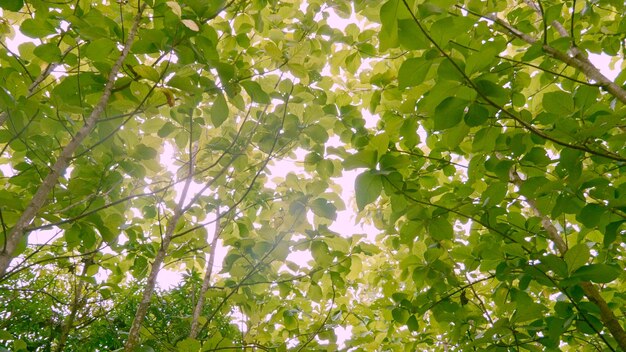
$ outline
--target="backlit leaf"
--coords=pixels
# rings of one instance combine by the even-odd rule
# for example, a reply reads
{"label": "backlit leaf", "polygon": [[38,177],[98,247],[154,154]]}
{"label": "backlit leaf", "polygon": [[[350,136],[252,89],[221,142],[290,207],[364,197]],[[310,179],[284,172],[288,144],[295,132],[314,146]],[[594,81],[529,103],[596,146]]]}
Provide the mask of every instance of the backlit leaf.
{"label": "backlit leaf", "polygon": [[598,283],[608,283],[613,281],[619,277],[623,273],[623,269],[618,266],[605,264],[590,264],[581,267],[576,270],[572,275],[572,277],[577,278],[581,280],[590,281]]}
{"label": "backlit leaf", "polygon": [[383,51],[396,46],[398,41],[398,23],[397,14],[399,7],[403,4],[398,0],[389,0],[383,4],[380,10],[380,17],[382,25],[379,35],[380,51]]}
{"label": "backlit leaf", "polygon": [[211,111],[211,120],[216,128],[217,127],[221,126],[224,121],[228,118],[229,114],[229,110],[227,102],[222,94],[218,94],[215,99],[212,106]]}
{"label": "backlit leaf", "polygon": [[53,43],[49,43],[40,45],[35,48],[33,52],[35,55],[46,62],[50,63],[57,62],[61,60],[61,51],[58,46]]}
{"label": "backlit leaf", "polygon": [[454,235],[453,227],[446,219],[442,217],[437,217],[439,218],[432,219],[429,223],[428,227],[430,236],[437,240],[451,240]]}
{"label": "backlit leaf", "polygon": [[448,97],[441,102],[435,109],[434,124],[434,128],[437,130],[443,130],[455,126],[462,121],[467,103],[466,101],[455,97]]}
{"label": "backlit leaf", "polygon": [[266,104],[270,103],[270,99],[268,94],[262,89],[259,83],[253,81],[245,81],[239,82],[242,86],[250,96],[254,102],[262,104]]}
{"label": "backlit leaf", "polygon": [[564,259],[567,264],[569,272],[573,272],[580,267],[586,264],[589,259],[590,255],[590,251],[587,245],[583,243],[574,246],[569,249],[564,255]]}
{"label": "backlit leaf", "polygon": [[576,219],[582,223],[585,226],[589,228],[595,227],[600,221],[605,211],[604,207],[598,204],[589,204],[584,207],[576,217]]}
{"label": "backlit leaf", "polygon": [[192,20],[188,19],[185,19],[181,21],[186,27],[193,31],[198,32],[200,29],[196,22]]}
{"label": "backlit leaf", "polygon": [[403,88],[415,86],[422,84],[428,72],[431,65],[428,61],[420,58],[410,58],[403,62],[398,72],[398,84],[400,88]]}
{"label": "backlit leaf", "polygon": [[542,104],[545,111],[553,113],[560,115],[571,115],[574,111],[574,101],[571,94],[566,92],[560,91],[556,91],[554,92],[550,92],[543,95]]}
{"label": "backlit leaf", "polygon": [[373,174],[371,171],[367,171],[357,176],[355,182],[355,189],[356,201],[359,211],[364,209],[365,206],[377,200],[381,193],[382,189],[382,183],[381,176]]}
{"label": "backlit leaf", "polygon": [[44,20],[25,19],[20,26],[20,32],[29,37],[34,38],[41,38],[56,33],[56,29],[48,22]]}
{"label": "backlit leaf", "polygon": [[336,207],[325,199],[321,198],[317,198],[311,202],[311,209],[316,215],[333,220],[335,220],[337,216],[336,211]]}
{"label": "backlit leaf", "polygon": [[158,82],[160,80],[160,76],[158,72],[153,68],[149,66],[145,65],[138,65],[133,67],[133,69],[136,73],[138,75],[143,78],[146,78],[154,82]]}

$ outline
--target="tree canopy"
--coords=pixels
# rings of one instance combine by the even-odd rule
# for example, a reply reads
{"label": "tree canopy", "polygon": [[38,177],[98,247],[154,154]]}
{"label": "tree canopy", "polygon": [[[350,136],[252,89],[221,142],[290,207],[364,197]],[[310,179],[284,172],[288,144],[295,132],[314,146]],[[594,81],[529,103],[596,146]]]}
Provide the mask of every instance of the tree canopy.
{"label": "tree canopy", "polygon": [[[626,351],[626,276],[624,272],[626,221],[626,51],[626,4],[613,0],[464,0],[214,0],[138,0],[98,1],[7,0],[0,2],[0,338],[0,350],[21,351],[310,351]],[[181,282],[169,290],[157,287],[157,275],[165,269],[183,273]],[[271,175],[271,167],[286,160],[299,166],[279,177]],[[375,228],[375,239],[357,230],[362,223]],[[348,172],[357,174],[353,184],[340,185]],[[355,231],[336,231],[337,224],[354,224]],[[354,192],[354,199],[342,198],[342,187]],[[619,74],[607,78],[604,66]],[[221,243],[224,260],[216,260]]]}

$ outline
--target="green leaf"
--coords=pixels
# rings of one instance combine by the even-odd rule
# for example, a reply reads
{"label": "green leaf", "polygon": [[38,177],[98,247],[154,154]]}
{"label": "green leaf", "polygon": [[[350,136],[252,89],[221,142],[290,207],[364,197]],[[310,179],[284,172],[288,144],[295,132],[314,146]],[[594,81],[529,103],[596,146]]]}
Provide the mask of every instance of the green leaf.
{"label": "green leaf", "polygon": [[547,155],[545,149],[537,147],[533,147],[522,159],[523,161],[531,163],[537,166],[546,166],[553,162]]}
{"label": "green leaf", "polygon": [[469,107],[468,111],[464,117],[465,124],[471,127],[479,126],[488,120],[489,116],[489,112],[486,108],[481,105],[477,103],[472,103]]}
{"label": "green leaf", "polygon": [[472,54],[466,61],[465,72],[469,75],[484,69],[490,66],[493,61],[498,53],[495,46],[490,45],[483,48],[479,51]]}
{"label": "green leaf", "polygon": [[58,48],[56,44],[52,43],[48,43],[46,44],[38,45],[33,52],[36,56],[48,63],[59,62],[62,54],[60,49]]}
{"label": "green leaf", "polygon": [[329,136],[327,131],[325,128],[318,124],[314,124],[307,126],[303,131],[304,134],[308,136],[316,143],[322,145],[329,139]]}
{"label": "green leaf", "polygon": [[377,154],[379,158],[383,156],[387,151],[389,147],[389,135],[385,133],[381,133],[371,137],[368,144],[368,148],[372,148],[372,149],[376,150]]}
{"label": "green leaf", "polygon": [[345,170],[352,170],[358,168],[368,168],[372,169],[375,168],[377,160],[377,152],[374,150],[369,150],[361,150],[354,154],[349,155],[344,159],[343,164]]}
{"label": "green leaf", "polygon": [[218,94],[215,99],[212,106],[211,111],[211,120],[214,126],[217,127],[221,126],[223,122],[227,119],[229,114],[229,110],[227,102],[222,94]]}
{"label": "green leaf", "polygon": [[[454,63],[462,69],[464,64],[458,60],[450,59],[451,60],[445,59],[447,60],[441,61],[437,69],[437,77],[439,81],[445,81],[447,80],[459,82],[464,82],[466,79],[462,72],[458,70]],[[445,92],[447,97],[450,95],[449,92]]]}
{"label": "green leaf", "polygon": [[269,104],[270,100],[269,96],[262,88],[260,84],[254,81],[248,80],[240,82],[241,86],[243,87],[254,102],[261,104]]}
{"label": "green leaf", "polygon": [[430,68],[432,61],[425,60],[421,58],[411,58],[404,61],[400,67],[398,74],[398,84],[399,88],[404,88],[416,86],[423,84],[425,78]]}
{"label": "green leaf", "polygon": [[200,351],[202,346],[201,345],[200,341],[191,338],[187,338],[177,343],[176,346],[178,350],[185,351]]}
{"label": "green leaf", "polygon": [[337,215],[336,213],[337,209],[334,205],[323,198],[317,198],[310,203],[311,209],[313,212],[315,214],[322,217],[333,220],[336,220]]}
{"label": "green leaf", "polygon": [[323,294],[322,290],[320,286],[312,282],[309,287],[309,288],[307,292],[307,297],[313,301],[316,302],[320,302],[323,298]]}
{"label": "green leaf", "polygon": [[48,22],[44,20],[26,19],[20,26],[20,32],[29,37],[34,38],[42,38],[52,34],[56,34],[56,29]]}
{"label": "green leaf", "polygon": [[23,0],[4,0],[0,2],[0,8],[9,11],[17,12],[22,8],[24,4]]}
{"label": "green leaf", "polygon": [[405,309],[397,307],[392,310],[392,316],[395,321],[401,324],[406,324],[410,316],[409,312]]}
{"label": "green leaf", "polygon": [[577,330],[584,334],[591,335],[596,335],[598,331],[601,331],[604,327],[603,323],[596,316],[589,314],[583,313],[581,314],[585,314],[585,319],[577,319],[575,326]]}
{"label": "green leaf", "polygon": [[448,220],[443,217],[437,217],[437,218],[430,220],[428,228],[429,229],[429,233],[432,238],[436,240],[451,240],[454,236],[454,232],[452,224]]}
{"label": "green leaf", "polygon": [[495,127],[487,127],[483,128],[476,133],[472,145],[472,152],[482,152],[490,150],[494,150],[497,139],[501,132],[499,128]]}
{"label": "green leaf", "polygon": [[398,23],[397,12],[402,3],[398,0],[389,0],[382,5],[380,10],[381,28],[379,35],[379,50],[384,51],[390,48],[396,47],[398,43]]}
{"label": "green leaf", "polygon": [[583,153],[577,150],[566,148],[561,151],[559,159],[559,166],[564,168],[567,172],[570,179],[575,180],[581,175],[582,169],[581,157],[583,156]]}
{"label": "green leaf", "polygon": [[406,323],[408,330],[414,332],[419,330],[419,324],[417,319],[415,315],[411,315],[407,320]]}
{"label": "green leaf", "polygon": [[112,40],[108,38],[99,38],[89,43],[85,51],[85,56],[93,61],[102,61],[107,58],[110,53],[116,48],[116,43]]}
{"label": "green leaf", "polygon": [[603,244],[605,248],[610,246],[617,238],[617,232],[622,224],[626,222],[626,220],[621,220],[615,222],[609,223],[606,227]]}
{"label": "green leaf", "polygon": [[503,182],[494,182],[488,186],[488,187],[483,193],[481,197],[483,206],[490,206],[499,205],[504,199],[507,193],[508,189],[508,184]]}
{"label": "green leaf", "polygon": [[[553,272],[557,275],[562,277],[566,277],[568,273],[568,268],[566,262],[561,258],[553,254],[549,254],[544,256],[540,259],[541,263],[546,266],[546,268]],[[545,274],[541,274],[542,275],[546,276]]]}
{"label": "green leaf", "polygon": [[582,266],[586,264],[590,257],[590,251],[587,245],[583,243],[581,243],[572,247],[566,252],[564,256],[564,260],[567,264],[569,273],[573,272]]}
{"label": "green leaf", "polygon": [[591,264],[580,267],[572,274],[572,278],[577,278],[584,281],[591,281],[597,283],[608,283],[613,281],[619,277],[623,273],[623,269],[618,266],[614,265],[602,264]]}
{"label": "green leaf", "polygon": [[531,302],[525,302],[521,304],[518,302],[516,311],[511,320],[516,323],[520,323],[540,318],[543,314],[546,309],[544,305]]}
{"label": "green leaf", "polygon": [[365,206],[377,200],[381,194],[382,188],[382,183],[381,176],[373,174],[371,171],[367,171],[357,176],[355,182],[355,187],[356,201],[359,212],[363,210]]}
{"label": "green leaf", "polygon": [[167,122],[158,130],[157,135],[162,138],[166,137],[176,130],[177,129],[175,125],[170,122]]}
{"label": "green leaf", "polygon": [[576,217],[577,220],[581,222],[584,226],[588,228],[592,228],[599,224],[602,218],[603,214],[605,214],[605,208],[598,204],[587,204]]}
{"label": "green leaf", "polygon": [[133,67],[133,69],[137,75],[141,77],[142,78],[146,78],[154,82],[158,82],[160,80],[160,76],[159,74],[153,67],[145,65],[138,65]]}
{"label": "green leaf", "polygon": [[312,256],[316,263],[322,267],[326,267],[332,263],[334,257],[330,253],[328,246],[325,242],[321,241],[313,241],[311,244],[311,252]]}
{"label": "green leaf", "polygon": [[443,130],[455,126],[462,121],[466,106],[468,101],[454,97],[447,97],[435,108],[434,125],[434,130]]}
{"label": "green leaf", "polygon": [[533,60],[545,54],[543,50],[543,45],[542,43],[538,41],[538,42],[530,46],[525,52],[521,59],[525,62],[528,62]]}
{"label": "green leaf", "polygon": [[413,19],[401,19],[397,21],[398,31],[398,41],[402,47],[409,50],[413,50],[426,49],[430,47],[430,43],[423,33],[419,28]]}
{"label": "green leaf", "polygon": [[595,103],[597,98],[599,94],[599,90],[597,87],[593,87],[585,85],[578,87],[573,97],[576,107],[583,109],[583,110],[591,106]]}
{"label": "green leaf", "polygon": [[544,93],[542,100],[542,104],[545,111],[548,112],[563,116],[571,115],[575,111],[574,104],[574,100],[571,94],[566,92],[560,91]]}
{"label": "green leaf", "polygon": [[13,107],[15,103],[15,100],[8,90],[4,87],[0,86],[0,107],[4,109],[5,109],[9,107]]}
{"label": "green leaf", "polygon": [[546,9],[544,17],[544,20],[549,23],[553,22],[554,20],[558,20],[562,17],[561,15],[563,4],[556,4],[558,5],[551,6]]}
{"label": "green leaf", "polygon": [[477,89],[480,94],[490,98],[498,105],[503,105],[507,103],[509,99],[508,97],[507,90],[501,86],[489,80],[477,80],[475,83]]}
{"label": "green leaf", "polygon": [[14,338],[12,334],[7,331],[3,329],[1,330],[0,331],[0,340],[13,340]]}
{"label": "green leaf", "polygon": [[14,351],[19,351],[28,350],[28,346],[27,343],[20,339],[17,339],[13,341],[13,345]]}
{"label": "green leaf", "polygon": [[135,149],[133,155],[135,157],[140,160],[149,160],[154,159],[157,157],[157,153],[158,154],[156,150],[143,144],[138,144]]}

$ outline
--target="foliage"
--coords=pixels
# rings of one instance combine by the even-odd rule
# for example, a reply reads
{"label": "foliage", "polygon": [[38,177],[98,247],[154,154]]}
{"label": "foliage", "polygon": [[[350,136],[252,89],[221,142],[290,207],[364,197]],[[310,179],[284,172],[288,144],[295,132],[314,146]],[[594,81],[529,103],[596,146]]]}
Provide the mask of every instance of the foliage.
{"label": "foliage", "polygon": [[[614,351],[626,349],[624,267],[626,203],[626,95],[624,70],[611,81],[590,54],[602,54],[611,67],[624,67],[625,5],[617,1],[458,1],[426,0],[282,1],[274,0],[63,2],[9,0],[1,3],[0,94],[0,245],[0,342],[11,350],[212,351],[226,349],[271,350],[373,350]],[[188,273],[180,285],[164,292],[155,285],[162,268]],[[346,229],[345,208],[357,214],[357,222],[377,228],[375,241]],[[354,172],[354,202],[342,198],[338,179]],[[294,160],[302,170],[274,178],[269,171]],[[329,19],[332,14],[351,21],[344,29]],[[219,242],[226,253],[222,263],[214,263]],[[15,50],[9,42],[18,32],[25,37]],[[312,261],[294,260],[305,252]]]}
{"label": "foliage", "polygon": [[[32,272],[22,272],[14,279],[8,280],[2,290],[11,292],[2,295],[11,299],[3,301],[2,310],[5,314],[1,323],[6,337],[11,336],[12,344],[5,344],[5,348],[10,349],[16,345],[24,343],[29,351],[51,350],[54,341],[59,339],[64,318],[70,310],[73,303],[71,293],[65,287],[76,287],[76,277],[68,273],[58,273],[42,267],[37,270],[37,277]],[[140,287],[132,286],[118,292],[100,288],[100,291],[90,290],[83,296],[84,301],[76,325],[80,327],[67,341],[66,350],[110,351],[122,348],[140,297]],[[178,342],[185,339],[189,333],[190,319],[195,296],[199,293],[201,278],[196,272],[185,276],[180,284],[168,290],[158,290],[153,296],[149,314],[150,318],[146,320],[145,328],[148,336],[144,344],[156,350],[169,350]],[[220,334],[236,341],[238,337],[238,330],[229,323],[230,317],[221,316],[215,321]],[[209,314],[216,301],[212,301],[204,308],[204,314]]]}

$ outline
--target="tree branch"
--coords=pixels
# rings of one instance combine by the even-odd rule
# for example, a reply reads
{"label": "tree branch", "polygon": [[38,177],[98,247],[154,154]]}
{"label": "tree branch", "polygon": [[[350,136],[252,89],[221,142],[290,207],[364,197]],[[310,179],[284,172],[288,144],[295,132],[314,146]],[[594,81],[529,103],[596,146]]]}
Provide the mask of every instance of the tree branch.
{"label": "tree branch", "polygon": [[58,179],[65,171],[74,153],[94,128],[98,119],[108,103],[118,73],[123,63],[129,52],[137,32],[142,15],[142,13],[146,6],[143,3],[134,19],[133,25],[129,33],[128,38],[119,57],[111,69],[109,76],[102,95],[98,103],[94,108],[83,126],[63,150],[31,200],[27,207],[11,230],[7,238],[6,246],[0,253],[0,277],[4,276],[12,258],[15,250],[24,236],[24,230],[32,221],[47,199],[49,194],[57,183]]}
{"label": "tree branch", "polygon": [[[573,57],[554,48],[549,45],[544,44],[542,47],[545,52],[554,58],[568,65],[577,69],[590,79],[602,86],[617,99],[626,105],[626,90],[616,84],[605,76],[586,58],[581,55],[577,55],[572,51]],[[488,19],[499,25],[515,36],[531,45],[535,44],[537,40],[515,28],[507,22],[494,15],[482,15],[463,7],[458,7],[477,17]]]}
{"label": "tree branch", "polygon": [[[620,324],[618,319],[599,292],[596,286],[589,282],[581,282],[580,284],[586,297],[599,308],[602,321],[604,325],[615,339],[622,350],[626,351],[626,333]],[[536,215],[540,217],[542,225],[548,234],[549,237],[555,245],[558,251],[561,256],[565,255],[568,249],[567,245],[559,234],[556,228],[548,217],[542,214],[535,204],[533,200],[527,198],[526,202]],[[515,170],[510,171],[511,183],[519,187],[522,185],[522,180]]]}

